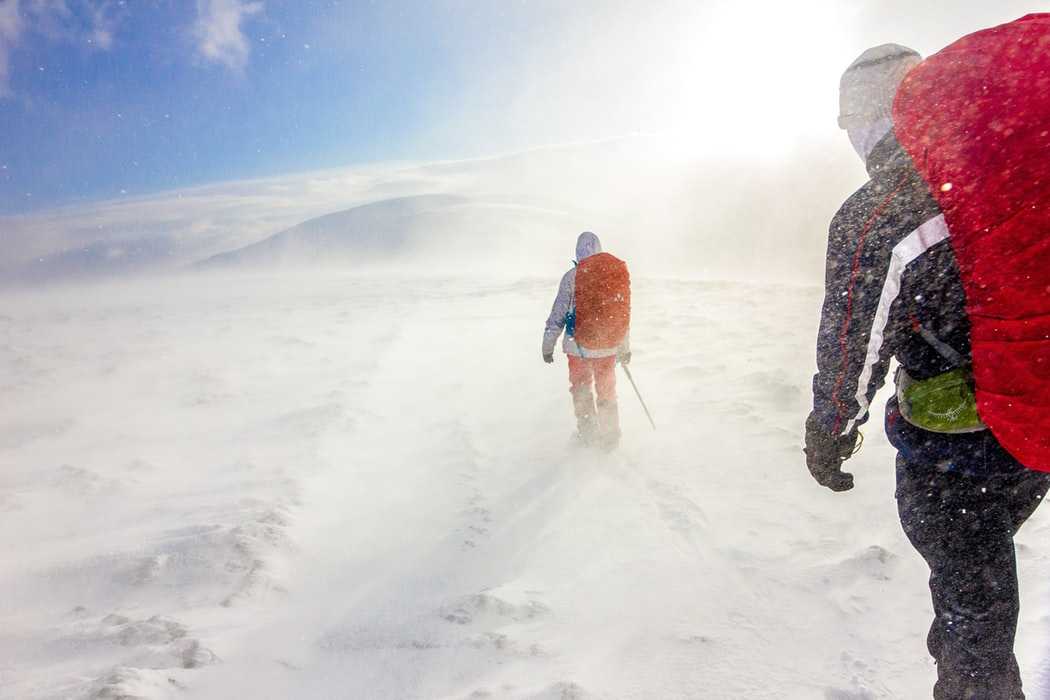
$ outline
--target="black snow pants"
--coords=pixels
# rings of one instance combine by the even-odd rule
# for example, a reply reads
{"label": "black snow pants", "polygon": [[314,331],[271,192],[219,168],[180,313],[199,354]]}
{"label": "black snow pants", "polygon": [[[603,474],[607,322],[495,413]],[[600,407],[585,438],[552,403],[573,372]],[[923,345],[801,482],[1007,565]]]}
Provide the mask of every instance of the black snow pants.
{"label": "black snow pants", "polygon": [[887,417],[887,435],[898,450],[896,495],[901,523],[908,538],[930,567],[929,583],[935,617],[928,636],[928,650],[937,662],[938,679],[932,696],[937,700],[1023,700],[1019,668],[1013,650],[1019,610],[1018,582],[1013,537],[1037,507],[1050,486],[1050,474],[1028,470],[1011,457],[988,431],[963,435],[932,434],[905,423],[891,401]]}

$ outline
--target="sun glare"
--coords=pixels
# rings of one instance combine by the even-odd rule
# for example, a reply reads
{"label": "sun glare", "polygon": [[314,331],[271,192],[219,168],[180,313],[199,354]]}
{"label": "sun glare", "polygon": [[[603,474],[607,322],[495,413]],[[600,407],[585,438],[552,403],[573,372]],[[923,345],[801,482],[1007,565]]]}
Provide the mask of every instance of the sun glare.
{"label": "sun glare", "polygon": [[790,5],[774,2],[743,6],[737,3],[720,3],[696,18],[686,31],[693,39],[677,43],[688,51],[662,78],[665,93],[674,96],[674,129],[684,148],[700,152],[773,157],[791,151],[800,141],[834,132],[841,57],[850,54],[850,34],[843,29],[851,25],[842,16],[845,11],[833,2],[812,1]]}

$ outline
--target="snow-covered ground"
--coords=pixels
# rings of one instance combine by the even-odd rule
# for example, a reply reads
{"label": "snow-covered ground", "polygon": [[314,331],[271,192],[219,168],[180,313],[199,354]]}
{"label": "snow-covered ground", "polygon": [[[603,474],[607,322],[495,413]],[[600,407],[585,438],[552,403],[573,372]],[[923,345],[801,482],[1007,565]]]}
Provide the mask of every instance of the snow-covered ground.
{"label": "snow-covered ground", "polygon": [[[4,295],[0,309],[0,698],[23,700],[50,698],[375,698],[379,699],[810,698],[829,700],[928,697],[935,673],[923,645],[930,616],[924,565],[900,532],[893,499],[892,453],[874,420],[862,452],[851,462],[858,488],[836,495],[812,483],[800,452],[820,291],[817,287],[642,278],[635,282],[634,371],[660,428],[653,432],[621,374],[620,391],[625,440],[613,455],[574,449],[564,358],[547,367],[540,359],[540,334],[560,270],[547,279],[379,278],[350,274],[187,277],[117,286],[63,287]],[[1019,537],[1023,603],[1018,649],[1030,690],[1043,662],[1050,586],[1050,512],[1038,512]]]}

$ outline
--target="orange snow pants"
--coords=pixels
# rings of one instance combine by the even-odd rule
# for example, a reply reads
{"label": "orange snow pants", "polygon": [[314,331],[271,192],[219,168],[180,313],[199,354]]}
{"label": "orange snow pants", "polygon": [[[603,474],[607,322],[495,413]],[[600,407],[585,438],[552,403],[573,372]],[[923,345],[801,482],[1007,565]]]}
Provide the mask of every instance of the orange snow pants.
{"label": "orange snow pants", "polygon": [[[615,373],[616,357],[584,358],[569,354],[568,358],[570,389],[572,395],[579,434],[586,441],[599,441],[609,444],[616,444],[620,436]],[[592,387],[596,390],[597,397],[596,401]]]}

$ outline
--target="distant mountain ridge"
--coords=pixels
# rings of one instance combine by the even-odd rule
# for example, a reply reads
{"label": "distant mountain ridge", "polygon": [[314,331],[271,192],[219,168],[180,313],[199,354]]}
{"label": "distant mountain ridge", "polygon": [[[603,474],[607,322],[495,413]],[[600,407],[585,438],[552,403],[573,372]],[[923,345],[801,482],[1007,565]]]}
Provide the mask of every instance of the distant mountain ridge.
{"label": "distant mountain ridge", "polygon": [[474,259],[515,259],[528,252],[528,244],[537,237],[575,235],[575,228],[569,228],[569,217],[565,213],[533,205],[444,194],[427,194],[387,199],[316,217],[252,244],[212,256],[196,264],[199,268],[274,266],[321,264],[358,264],[419,261],[438,265],[473,254]]}
{"label": "distant mountain ridge", "polygon": [[0,270],[0,280],[16,283],[35,284],[62,280],[69,281],[132,274],[165,268],[179,253],[179,242],[169,235],[155,235],[126,240],[95,241],[83,246],[40,257],[11,270]]}
{"label": "distant mountain ridge", "polygon": [[[556,269],[570,258],[576,233],[591,229],[636,271],[650,274],[811,280],[823,275],[828,218],[864,175],[847,149],[801,147],[779,159],[700,159],[666,138],[645,135],[612,141],[549,147],[479,159],[361,167],[215,185],[30,217],[0,219],[4,255],[0,262],[0,286],[163,274],[187,270],[335,266],[348,269],[403,265],[406,272],[459,272],[487,267],[509,273]],[[797,162],[809,162],[806,178],[799,179]]]}

